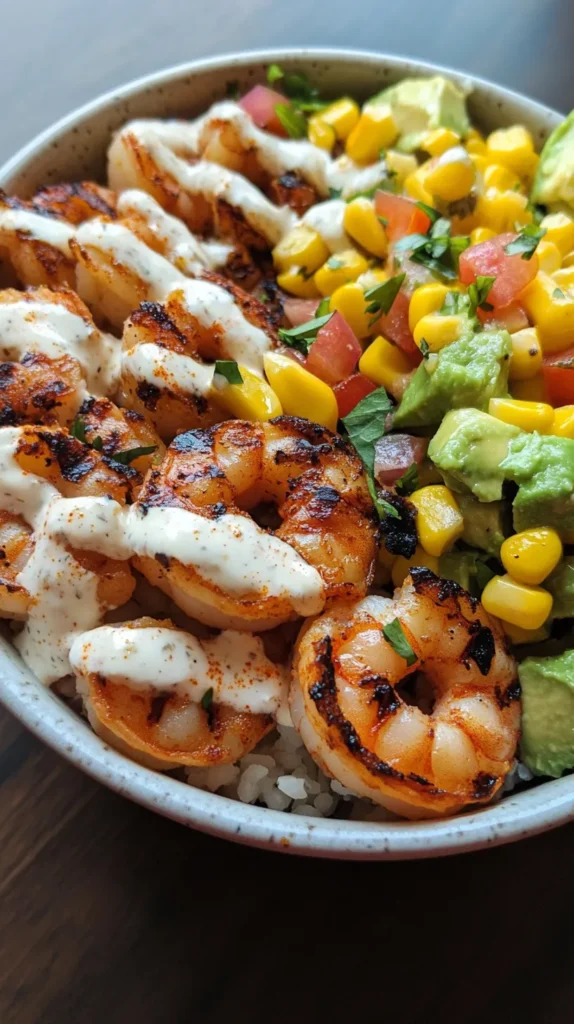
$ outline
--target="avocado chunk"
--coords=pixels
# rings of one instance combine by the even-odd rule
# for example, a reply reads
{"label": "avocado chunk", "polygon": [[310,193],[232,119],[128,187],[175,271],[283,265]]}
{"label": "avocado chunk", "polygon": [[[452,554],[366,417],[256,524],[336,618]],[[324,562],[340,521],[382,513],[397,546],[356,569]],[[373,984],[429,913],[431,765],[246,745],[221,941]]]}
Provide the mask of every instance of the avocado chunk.
{"label": "avocado chunk", "polygon": [[508,447],[508,453],[501,463],[500,469],[506,479],[513,481],[520,486],[513,503],[513,517],[514,527],[517,532],[530,527],[551,526],[561,532],[574,530],[574,440],[557,436],[520,432],[518,437],[512,439]]}
{"label": "avocado chunk", "polygon": [[458,498],[459,507],[464,518],[464,528],[460,539],[470,546],[477,548],[491,556],[498,557],[501,546],[505,538],[503,522],[504,503],[502,501],[480,502],[470,494],[459,493]]}
{"label": "avocado chunk", "polygon": [[560,125],[551,133],[542,150],[530,197],[533,202],[547,205],[562,202],[574,209],[574,111],[572,111]]}
{"label": "avocado chunk", "polygon": [[370,101],[370,104],[387,103],[391,106],[392,114],[400,133],[397,147],[405,152],[411,152],[418,148],[428,131],[441,127],[449,128],[463,138],[471,130],[466,108],[466,96],[464,91],[442,75],[426,78],[406,79],[384,90]]}
{"label": "avocado chunk", "polygon": [[394,417],[394,427],[425,426],[439,424],[447,412],[452,409],[473,408],[487,410],[490,398],[506,396],[507,390],[509,360],[511,349],[511,340],[507,330],[471,333],[445,347],[436,354],[423,361],[409,382]]}
{"label": "avocado chunk", "polygon": [[510,442],[521,434],[519,429],[476,409],[466,408],[450,411],[445,417],[439,429],[431,441],[428,450],[428,455],[441,472],[447,486],[464,494],[470,492],[481,502],[500,501],[505,477],[500,464],[508,453]]}
{"label": "avocado chunk", "polygon": [[518,671],[522,692],[523,706],[521,756],[526,765],[536,774],[558,777],[566,770],[574,767],[574,649],[557,656],[546,658],[527,658],[519,666]]}
{"label": "avocado chunk", "polygon": [[574,556],[566,556],[546,579],[543,586],[551,593],[553,598],[552,618],[574,618]]}

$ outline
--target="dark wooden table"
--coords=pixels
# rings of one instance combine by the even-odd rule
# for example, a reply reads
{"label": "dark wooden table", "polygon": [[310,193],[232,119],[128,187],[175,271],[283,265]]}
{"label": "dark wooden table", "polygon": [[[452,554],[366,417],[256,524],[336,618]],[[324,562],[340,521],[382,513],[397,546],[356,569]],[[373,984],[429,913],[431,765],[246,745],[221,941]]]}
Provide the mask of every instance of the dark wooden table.
{"label": "dark wooden table", "polygon": [[[573,1020],[574,825],[512,847],[438,861],[364,865],[302,860],[252,851],[193,833],[142,810],[92,782],[33,739],[7,713],[0,716],[1,823],[0,1020],[4,1024],[160,1024],[240,1022],[346,1021],[429,1022],[564,1024]],[[141,73],[203,55],[271,45],[310,44],[353,46],[414,55],[489,76],[565,111],[574,105],[573,0],[410,0],[404,3],[278,0],[167,0],[152,5],[130,0],[102,0],[90,5],[71,0],[20,0],[3,6],[0,78],[1,160],[52,120],[97,94]]]}

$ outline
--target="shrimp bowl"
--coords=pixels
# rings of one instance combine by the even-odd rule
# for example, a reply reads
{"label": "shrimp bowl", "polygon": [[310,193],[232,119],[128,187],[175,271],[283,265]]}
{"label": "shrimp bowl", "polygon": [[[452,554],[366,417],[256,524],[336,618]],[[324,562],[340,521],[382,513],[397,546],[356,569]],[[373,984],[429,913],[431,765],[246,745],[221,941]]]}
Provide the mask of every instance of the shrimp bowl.
{"label": "shrimp bowl", "polygon": [[574,290],[574,121],[499,87],[433,66],[368,53],[297,50],[232,56],[185,65],[135,82],[83,108],[37,138],[0,170],[0,698],[42,740],[106,785],[183,824],[244,843],[308,855],[363,859],[417,858],[484,847],[546,830],[574,817]]}

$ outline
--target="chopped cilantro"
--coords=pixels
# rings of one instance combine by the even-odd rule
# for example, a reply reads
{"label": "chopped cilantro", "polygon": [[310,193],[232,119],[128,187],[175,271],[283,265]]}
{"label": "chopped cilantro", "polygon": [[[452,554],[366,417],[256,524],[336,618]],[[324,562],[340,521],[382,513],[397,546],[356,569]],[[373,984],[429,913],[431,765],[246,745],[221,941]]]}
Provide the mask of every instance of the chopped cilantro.
{"label": "chopped cilantro", "polygon": [[396,653],[406,661],[407,666],[413,665],[418,659],[412,647],[405,634],[402,626],[398,618],[396,618],[383,627],[382,631],[385,638]]}
{"label": "chopped cilantro", "polygon": [[330,312],[330,301],[329,297],[323,297],[320,301],[316,309],[315,314],[317,318],[322,317],[326,315]]}
{"label": "chopped cilantro", "polygon": [[242,384],[243,380],[237,362],[232,360],[216,360],[215,362],[214,373],[223,377],[231,384]]}
{"label": "chopped cilantro", "polygon": [[419,348],[424,360],[428,359],[430,352],[430,347],[426,339],[424,337],[420,339]]}
{"label": "chopped cilantro", "polygon": [[208,713],[211,708],[213,701],[214,690],[213,687],[209,687],[204,693],[201,698],[200,703],[201,708]]}
{"label": "chopped cilantro", "polygon": [[267,72],[267,82],[271,85],[284,77],[284,72],[278,64],[274,63],[269,66]]}
{"label": "chopped cilantro", "polygon": [[281,124],[291,138],[299,139],[307,136],[307,122],[303,113],[299,110],[289,104],[277,104],[275,107],[275,112]]}
{"label": "chopped cilantro", "polygon": [[478,275],[475,282],[468,286],[468,296],[470,300],[472,313],[478,308],[484,311],[492,311],[494,307],[487,301],[488,295],[496,279],[495,276]]}
{"label": "chopped cilantro", "polygon": [[85,423],[82,418],[78,415],[74,420],[70,430],[70,435],[85,444],[87,444]]}
{"label": "chopped cilantro", "polygon": [[409,495],[419,488],[419,477],[417,464],[413,462],[405,472],[396,482],[395,487],[402,495]]}
{"label": "chopped cilantro", "polygon": [[517,238],[505,245],[504,252],[508,255],[520,255],[522,259],[530,260],[539,242],[546,233],[546,229],[540,227],[535,224],[527,224],[520,231]]}
{"label": "chopped cilantro", "polygon": [[328,312],[326,315],[319,316],[303,324],[290,329],[286,329],[280,328],[278,332],[280,340],[285,344],[296,349],[306,355],[307,355],[312,344],[315,340],[318,332],[330,319],[333,314]]}
{"label": "chopped cilantro", "polygon": [[380,316],[388,314],[393,304],[403,282],[405,278],[405,273],[401,273],[396,275],[389,279],[368,289],[365,293],[365,299],[370,303],[366,307],[365,312],[375,315],[368,326],[372,326]]}
{"label": "chopped cilantro", "polygon": [[341,198],[342,194],[342,189],[340,189],[329,187],[329,199],[337,199]]}
{"label": "chopped cilantro", "polygon": [[552,294],[553,298],[562,299],[566,298],[565,297],[565,293],[558,287],[557,287],[553,290]]}
{"label": "chopped cilantro", "polygon": [[424,212],[430,219],[432,225],[441,218],[439,211],[421,201],[416,202],[416,206]]}
{"label": "chopped cilantro", "polygon": [[156,451],[157,447],[155,444],[150,446],[142,446],[114,453],[110,458],[114,461],[124,465],[128,465],[133,461],[138,458],[145,455],[151,454]]}
{"label": "chopped cilantro", "polygon": [[97,451],[102,451],[103,447],[103,442],[102,438],[98,434],[91,443],[91,447]]}
{"label": "chopped cilantro", "polygon": [[367,483],[368,489],[379,518],[382,519],[384,515],[390,515],[391,517],[399,519],[401,514],[387,501],[379,497],[376,490],[376,486],[373,477],[367,473]]}

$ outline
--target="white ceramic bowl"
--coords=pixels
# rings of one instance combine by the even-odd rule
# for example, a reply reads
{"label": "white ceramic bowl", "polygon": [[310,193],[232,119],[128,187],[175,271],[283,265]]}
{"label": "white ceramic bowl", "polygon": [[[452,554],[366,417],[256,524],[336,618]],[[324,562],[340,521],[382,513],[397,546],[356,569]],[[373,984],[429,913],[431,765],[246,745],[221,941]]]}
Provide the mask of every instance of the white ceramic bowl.
{"label": "white ceramic bowl", "polygon": [[[0,698],[29,729],[80,768],[118,792],[184,824],[243,843],[285,851],[337,858],[374,859],[418,858],[463,851],[503,843],[552,828],[574,817],[574,776],[548,782],[470,814],[433,822],[376,824],[300,817],[244,804],[198,790],[133,763],[104,744],[85,723],[35,680],[11,646],[0,638]],[[474,87],[468,104],[474,122],[486,130],[516,122],[526,123],[540,144],[561,118],[556,112],[519,95],[474,78],[418,62],[371,53],[317,49],[249,53],[190,63],[140,79],[89,104],[41,134],[0,169],[0,186],[24,197],[41,184],[103,176],[110,133],[130,118],[144,116],[197,115],[224,93],[227,82],[237,81],[242,88],[264,79],[266,66],[274,60],[291,69],[305,70],[326,95],[337,95],[344,91],[363,99],[402,77],[440,72]]]}

